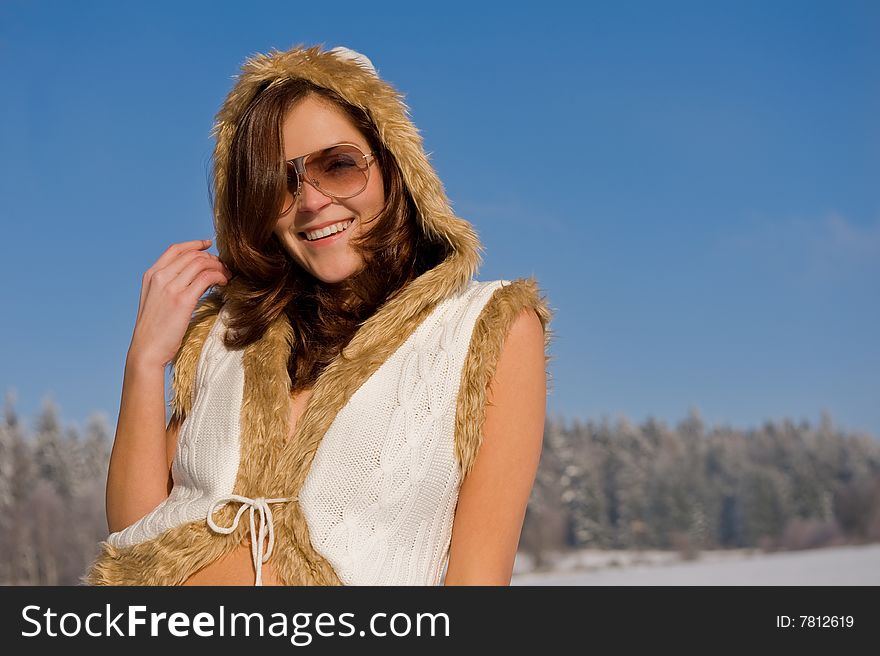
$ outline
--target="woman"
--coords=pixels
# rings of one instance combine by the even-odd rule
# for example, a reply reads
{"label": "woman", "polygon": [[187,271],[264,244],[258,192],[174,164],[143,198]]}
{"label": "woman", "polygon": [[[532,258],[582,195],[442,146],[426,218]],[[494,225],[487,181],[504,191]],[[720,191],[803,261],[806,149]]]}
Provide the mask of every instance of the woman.
{"label": "woman", "polygon": [[[509,584],[524,515],[539,459],[543,433],[550,314],[534,279],[475,281],[480,245],[471,225],[453,214],[400,94],[382,79],[365,56],[345,48],[300,47],[250,58],[216,118],[214,164],[214,208],[219,258],[207,253],[208,241],[173,244],[145,274],[138,317],[127,360],[122,403],[106,489],[109,535],[84,581],[94,585],[304,585]],[[163,371],[173,363],[172,418],[165,428]]]}

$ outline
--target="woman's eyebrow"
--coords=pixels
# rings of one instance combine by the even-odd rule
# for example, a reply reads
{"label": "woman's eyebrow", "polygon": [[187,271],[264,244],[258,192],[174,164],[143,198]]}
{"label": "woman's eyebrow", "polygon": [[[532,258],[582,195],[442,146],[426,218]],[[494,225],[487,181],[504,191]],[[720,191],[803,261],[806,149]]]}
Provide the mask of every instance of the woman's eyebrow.
{"label": "woman's eyebrow", "polygon": [[316,153],[329,149],[337,145],[345,143],[346,144],[353,144],[362,149],[365,148],[355,140],[345,138],[347,139],[340,139],[330,142],[329,144],[306,153],[285,159],[285,161],[290,161],[309,154]]}

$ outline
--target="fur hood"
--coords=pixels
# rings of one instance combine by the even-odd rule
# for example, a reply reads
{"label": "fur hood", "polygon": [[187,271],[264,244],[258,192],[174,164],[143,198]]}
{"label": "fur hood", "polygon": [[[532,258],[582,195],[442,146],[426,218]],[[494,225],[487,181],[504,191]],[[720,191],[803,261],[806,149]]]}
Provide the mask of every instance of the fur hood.
{"label": "fur hood", "polygon": [[[292,439],[287,440],[291,380],[286,368],[292,341],[291,327],[284,313],[242,354],[245,375],[241,422],[241,462],[235,485],[236,494],[251,497],[294,496],[302,487],[323,435],[355,392],[412,333],[439,302],[462,291],[476,275],[481,259],[481,247],[472,225],[452,212],[442,185],[425,152],[420,135],[399,92],[381,78],[367,57],[347,49],[297,46],[288,51],[256,55],[247,61],[215,120],[215,185],[219,197],[226,183],[224,174],[236,123],[260,88],[300,76],[331,90],[367,112],[376,125],[382,141],[395,158],[417,208],[421,227],[430,238],[450,244],[448,258],[412,281],[363,323],[340,355],[320,374]],[[545,345],[550,345],[550,312],[534,278],[516,280],[496,290],[477,321],[462,375],[455,420],[456,451],[463,479],[471,469],[479,447],[487,392],[507,330],[522,309],[534,308],[545,328]],[[248,538],[245,522],[227,536],[212,533],[204,520],[171,528],[152,540],[121,549],[102,542],[102,552],[83,580],[89,584],[177,585],[194,572],[233,550]],[[311,545],[307,524],[298,503],[286,503],[275,514],[276,546],[272,558],[278,577],[288,585],[341,585],[332,567]],[[201,349],[222,308],[222,294],[209,294],[199,302],[173,365],[171,409],[181,419],[189,414],[195,397],[194,383]],[[227,240],[223,217],[215,216],[218,251],[224,257]],[[230,525],[237,509],[229,503],[214,514],[217,524]]]}
{"label": "fur hood", "polygon": [[[256,55],[245,63],[236,83],[217,116],[213,134],[217,140],[214,156],[216,197],[224,196],[226,182],[225,174],[235,127],[253,98],[263,87],[275,85],[294,77],[303,78],[337,93],[348,102],[366,111],[376,126],[383,143],[397,161],[405,184],[413,198],[422,230],[432,241],[445,242],[451,246],[452,256],[414,282],[417,293],[426,305],[434,303],[463,288],[476,273],[480,264],[482,248],[471,224],[454,215],[439,179],[424,150],[422,138],[409,116],[409,111],[402,94],[380,78],[368,58],[347,48],[337,48],[324,52],[318,47],[297,46],[288,51]],[[225,259],[227,221],[222,216],[215,216],[218,252]]]}

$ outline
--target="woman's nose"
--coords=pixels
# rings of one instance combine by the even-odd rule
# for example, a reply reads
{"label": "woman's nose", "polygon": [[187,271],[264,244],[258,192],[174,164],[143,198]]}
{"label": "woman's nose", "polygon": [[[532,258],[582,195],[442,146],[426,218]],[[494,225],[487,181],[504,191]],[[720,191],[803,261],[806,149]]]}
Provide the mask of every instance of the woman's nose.
{"label": "woman's nose", "polygon": [[304,180],[299,191],[299,209],[302,211],[308,211],[313,212],[318,210],[332,202],[332,197],[326,195],[309,182]]}

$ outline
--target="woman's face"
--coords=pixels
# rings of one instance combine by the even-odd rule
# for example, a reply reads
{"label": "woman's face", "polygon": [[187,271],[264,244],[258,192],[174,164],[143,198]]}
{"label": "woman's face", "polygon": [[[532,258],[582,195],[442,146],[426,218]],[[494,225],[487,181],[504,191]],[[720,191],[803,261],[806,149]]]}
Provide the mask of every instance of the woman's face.
{"label": "woman's face", "polygon": [[[366,188],[355,197],[338,199],[325,195],[303,180],[297,202],[291,205],[289,197],[284,207],[287,211],[276,222],[274,233],[288,253],[306,270],[325,283],[334,283],[346,279],[361,269],[364,261],[349,244],[350,237],[368,232],[383,208],[385,199],[382,174],[375,160],[369,168],[369,178]],[[342,111],[325,101],[309,95],[290,110],[284,120],[282,128],[285,161],[343,142],[355,144],[366,154],[371,151],[367,140]],[[350,219],[354,219],[347,229],[327,239],[310,242],[303,233]]]}

